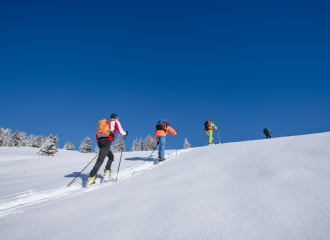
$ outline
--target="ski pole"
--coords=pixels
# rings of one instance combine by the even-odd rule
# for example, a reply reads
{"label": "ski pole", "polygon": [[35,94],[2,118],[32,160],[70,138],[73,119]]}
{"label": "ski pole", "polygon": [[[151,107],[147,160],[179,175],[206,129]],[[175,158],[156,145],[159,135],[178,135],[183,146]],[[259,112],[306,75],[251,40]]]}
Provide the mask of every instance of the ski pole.
{"label": "ski pole", "polygon": [[145,160],[145,162],[150,158],[157,147],[157,144],[156,146],[153,150],[149,157]]}
{"label": "ski pole", "polygon": [[220,143],[219,130],[217,128],[218,133],[219,143],[220,145]]}
{"label": "ski pole", "polygon": [[117,172],[116,182],[118,177],[120,167],[121,159],[122,159],[122,155],[124,148],[126,137],[125,135],[123,144],[122,148],[120,160]]}
{"label": "ski pole", "polygon": [[67,187],[69,187],[72,183],[72,181],[73,183],[75,179],[87,168],[90,164],[91,163],[92,163],[99,154],[99,152],[92,160],[79,174],[69,183]]}

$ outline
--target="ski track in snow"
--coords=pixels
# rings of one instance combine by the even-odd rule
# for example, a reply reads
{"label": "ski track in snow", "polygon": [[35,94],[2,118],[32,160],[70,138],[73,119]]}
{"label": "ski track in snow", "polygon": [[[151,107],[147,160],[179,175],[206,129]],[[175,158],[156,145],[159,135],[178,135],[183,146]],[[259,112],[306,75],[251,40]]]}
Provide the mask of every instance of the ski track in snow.
{"label": "ski track in snow", "polygon": [[[19,193],[8,195],[9,196],[0,197],[0,218],[11,215],[11,214],[23,212],[25,208],[29,208],[34,205],[46,204],[57,201],[69,198],[88,192],[103,188],[108,187],[115,183],[115,181],[110,181],[110,182],[101,184],[101,179],[97,179],[94,185],[87,188],[85,187],[85,183],[81,184],[76,180],[70,187],[62,186],[58,188],[48,190],[39,192],[33,190],[29,190]],[[176,156],[176,152],[170,153],[165,156],[166,160],[155,165],[153,162],[146,162],[137,166],[129,168],[124,169],[119,172],[117,180],[122,180],[130,178],[135,175],[141,174],[154,168],[162,165]],[[182,153],[189,151],[193,149],[184,149],[177,152],[178,157]],[[116,171],[113,175],[115,179],[117,175]]]}

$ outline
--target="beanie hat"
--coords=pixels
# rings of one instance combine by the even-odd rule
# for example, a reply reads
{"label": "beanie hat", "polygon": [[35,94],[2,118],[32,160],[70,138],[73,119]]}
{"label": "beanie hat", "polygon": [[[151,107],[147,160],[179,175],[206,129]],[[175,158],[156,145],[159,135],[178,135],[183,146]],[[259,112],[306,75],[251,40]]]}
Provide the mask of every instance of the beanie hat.
{"label": "beanie hat", "polygon": [[117,114],[116,113],[112,113],[111,115],[111,119],[115,119],[119,118]]}

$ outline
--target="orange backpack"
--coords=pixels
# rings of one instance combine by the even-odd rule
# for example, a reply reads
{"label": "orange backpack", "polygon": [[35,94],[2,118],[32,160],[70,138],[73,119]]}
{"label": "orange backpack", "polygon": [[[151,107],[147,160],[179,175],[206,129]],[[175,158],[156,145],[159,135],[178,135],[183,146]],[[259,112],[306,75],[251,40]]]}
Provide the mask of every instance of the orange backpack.
{"label": "orange backpack", "polygon": [[110,127],[110,121],[107,119],[100,119],[98,123],[97,134],[96,134],[98,138],[108,137],[111,140],[115,139],[114,138],[114,134],[111,132]]}

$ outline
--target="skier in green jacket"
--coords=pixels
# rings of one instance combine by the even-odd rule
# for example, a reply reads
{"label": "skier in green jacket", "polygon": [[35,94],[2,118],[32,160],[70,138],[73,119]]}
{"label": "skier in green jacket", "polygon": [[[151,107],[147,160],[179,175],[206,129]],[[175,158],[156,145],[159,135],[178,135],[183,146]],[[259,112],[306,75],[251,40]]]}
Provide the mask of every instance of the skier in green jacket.
{"label": "skier in green jacket", "polygon": [[204,129],[209,138],[209,145],[210,145],[214,144],[213,139],[213,135],[212,137],[213,132],[213,128],[216,129],[218,129],[218,127],[213,124],[215,123],[211,120],[209,120],[205,122],[204,125]]}

